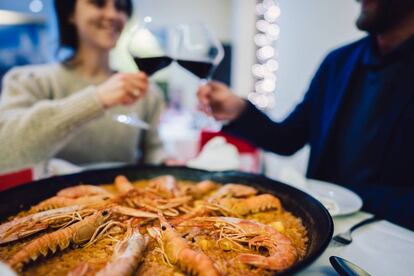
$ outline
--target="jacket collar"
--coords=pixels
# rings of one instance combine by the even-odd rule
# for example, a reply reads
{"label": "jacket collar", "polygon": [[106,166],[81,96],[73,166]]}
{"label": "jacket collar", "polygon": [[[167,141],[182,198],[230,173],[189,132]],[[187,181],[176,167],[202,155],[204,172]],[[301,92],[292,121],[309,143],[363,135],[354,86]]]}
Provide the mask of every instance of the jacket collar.
{"label": "jacket collar", "polygon": [[375,41],[375,37],[371,36],[368,37],[368,41],[367,46],[364,51],[362,58],[361,63],[369,68],[380,68],[389,64],[401,61],[401,60],[413,55],[414,51],[414,35],[407,39],[400,45],[384,56],[380,54]]}

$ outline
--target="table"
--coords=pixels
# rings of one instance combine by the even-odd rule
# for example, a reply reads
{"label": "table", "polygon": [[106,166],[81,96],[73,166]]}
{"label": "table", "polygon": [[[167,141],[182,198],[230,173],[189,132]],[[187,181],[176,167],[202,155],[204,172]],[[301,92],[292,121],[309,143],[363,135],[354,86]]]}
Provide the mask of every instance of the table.
{"label": "table", "polygon": [[[329,261],[329,257],[333,255],[342,257],[358,265],[372,275],[414,275],[414,272],[411,267],[414,262],[414,232],[391,223],[387,221],[380,221],[361,227],[353,232],[353,241],[350,245],[340,246],[336,245],[332,242],[322,255],[306,269],[296,275],[337,275]],[[357,223],[373,215],[363,212],[358,212],[348,216],[334,217],[334,235],[347,230],[352,226]]]}
{"label": "table", "polygon": [[[308,267],[296,275],[337,275],[329,263],[329,257],[333,255],[342,257],[349,260],[358,265],[372,275],[414,275],[411,266],[414,262],[414,232],[391,223],[387,221],[381,221],[366,225],[354,231],[353,236],[354,241],[350,245],[342,246],[335,246],[331,243],[324,253]],[[348,216],[344,216],[334,217],[334,234],[346,231],[352,226],[373,215],[363,212],[358,212]],[[114,166],[114,164],[100,164],[101,168],[104,165]],[[62,164],[58,162],[58,167],[62,169]]]}

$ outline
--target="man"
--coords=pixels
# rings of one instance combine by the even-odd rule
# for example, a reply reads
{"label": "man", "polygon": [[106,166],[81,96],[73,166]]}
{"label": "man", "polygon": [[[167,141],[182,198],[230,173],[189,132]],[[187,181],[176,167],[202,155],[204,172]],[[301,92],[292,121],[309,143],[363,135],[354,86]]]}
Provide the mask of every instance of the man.
{"label": "man", "polygon": [[308,177],[338,183],[354,190],[363,197],[365,210],[410,228],[414,229],[414,1],[398,0],[361,0],[361,12],[357,21],[357,27],[370,33],[367,37],[332,52],[326,57],[315,75],[303,100],[283,122],[273,122],[251,104],[235,95],[223,84],[213,82],[201,87],[198,92],[199,102],[217,119],[232,121],[222,130],[245,138],[264,149],[283,155],[291,155],[306,144],[310,144],[311,150],[307,173]]}

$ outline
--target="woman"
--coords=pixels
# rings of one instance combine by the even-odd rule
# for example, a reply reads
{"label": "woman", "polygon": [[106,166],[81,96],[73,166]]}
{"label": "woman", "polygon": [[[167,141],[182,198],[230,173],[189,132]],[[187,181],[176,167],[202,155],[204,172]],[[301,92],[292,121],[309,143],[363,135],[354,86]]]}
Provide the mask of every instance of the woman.
{"label": "woman", "polygon": [[[53,157],[60,158],[79,165],[100,162],[134,162],[141,159],[146,163],[160,163],[164,158],[164,152],[156,128],[163,105],[162,96],[148,88],[148,77],[143,73],[115,73],[109,66],[109,52],[114,47],[127,20],[132,14],[131,0],[74,0],[68,1],[56,0],[55,4],[59,25],[61,46],[73,48],[74,54],[62,63],[45,65],[29,66],[13,69],[5,76],[0,103],[0,171],[7,171],[29,166]],[[132,112],[151,126],[146,131],[112,120],[112,114]]]}

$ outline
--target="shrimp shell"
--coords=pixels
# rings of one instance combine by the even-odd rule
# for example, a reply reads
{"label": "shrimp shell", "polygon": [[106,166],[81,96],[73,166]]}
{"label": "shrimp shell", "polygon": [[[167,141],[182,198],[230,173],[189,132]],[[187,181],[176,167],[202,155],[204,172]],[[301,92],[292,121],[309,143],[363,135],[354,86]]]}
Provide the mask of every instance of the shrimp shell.
{"label": "shrimp shell", "polygon": [[78,185],[76,186],[70,187],[60,190],[57,194],[57,196],[67,197],[71,198],[75,198],[87,196],[97,195],[101,195],[105,196],[112,197],[112,194],[103,188],[98,186],[92,185]]}
{"label": "shrimp shell", "polygon": [[218,201],[217,206],[221,207],[226,212],[228,212],[233,215],[241,216],[253,213],[275,209],[281,212],[282,208],[280,200],[276,197],[270,194],[261,194],[261,195],[250,197],[245,199],[225,198]]}
{"label": "shrimp shell", "polygon": [[103,210],[92,215],[84,219],[65,228],[44,235],[36,239],[31,241],[23,247],[20,251],[15,254],[8,260],[8,264],[13,268],[17,270],[21,270],[25,264],[30,262],[31,260],[35,261],[40,255],[47,256],[49,252],[55,253],[58,249],[63,250],[68,247],[71,243],[80,244],[89,240],[93,235],[98,227],[108,219],[110,213],[106,210]]}
{"label": "shrimp shell", "polygon": [[211,259],[204,253],[196,251],[190,248],[186,240],[180,236],[162,216],[160,216],[161,230],[154,228],[149,228],[149,234],[154,237],[155,237],[163,250],[163,253],[169,262],[173,264],[177,264],[181,269],[191,274],[203,276],[205,275],[212,276],[220,275]]}
{"label": "shrimp shell", "polygon": [[132,231],[127,232],[125,238],[116,245],[112,261],[107,264],[103,269],[96,273],[97,276],[121,276],[132,275],[135,270],[142,259],[145,250],[147,246],[149,240],[148,236],[144,236],[140,233],[138,227]]}
{"label": "shrimp shell", "polygon": [[86,196],[75,198],[66,197],[62,196],[55,196],[42,201],[30,209],[30,212],[38,212],[53,209],[65,207],[73,205],[89,205],[102,204],[106,202],[109,198],[108,196],[104,195],[95,195],[93,196]]}
{"label": "shrimp shell", "polygon": [[135,190],[135,189],[131,182],[123,175],[118,175],[115,179],[115,180],[114,184],[119,193],[124,194],[125,194],[131,191]]}
{"label": "shrimp shell", "polygon": [[198,222],[197,227],[204,227],[206,229],[217,229],[212,233],[220,233],[220,237],[240,243],[247,244],[251,248],[265,248],[269,251],[269,256],[264,256],[257,254],[247,254],[245,253],[238,255],[237,259],[243,263],[266,269],[281,271],[289,267],[295,263],[298,258],[298,254],[297,250],[293,245],[290,239],[285,236],[272,227],[255,221],[248,220],[230,217],[198,217],[193,220],[193,222]]}
{"label": "shrimp shell", "polygon": [[31,235],[48,228],[50,225],[63,220],[73,218],[75,214],[79,212],[83,214],[90,212],[88,210],[83,208],[82,206],[74,205],[75,206],[66,207],[50,210],[45,211],[38,213],[32,214],[24,217],[20,217],[16,218],[11,221],[4,223],[0,225],[0,244],[1,244],[17,240]]}
{"label": "shrimp shell", "polygon": [[190,184],[187,188],[186,186],[187,191],[185,192],[191,195],[197,199],[197,198],[201,198],[205,195],[214,190],[217,189],[218,185],[214,182],[209,180],[205,180],[203,181],[196,183],[198,184],[192,185]]}
{"label": "shrimp shell", "polygon": [[226,184],[220,188],[209,198],[208,202],[213,202],[221,198],[228,197],[245,197],[257,194],[258,191],[254,188],[246,185],[230,183]]}
{"label": "shrimp shell", "polygon": [[148,185],[151,188],[156,190],[163,195],[170,198],[171,197],[176,197],[181,195],[181,192],[177,184],[177,182],[174,176],[170,175],[164,175],[149,180]]}

